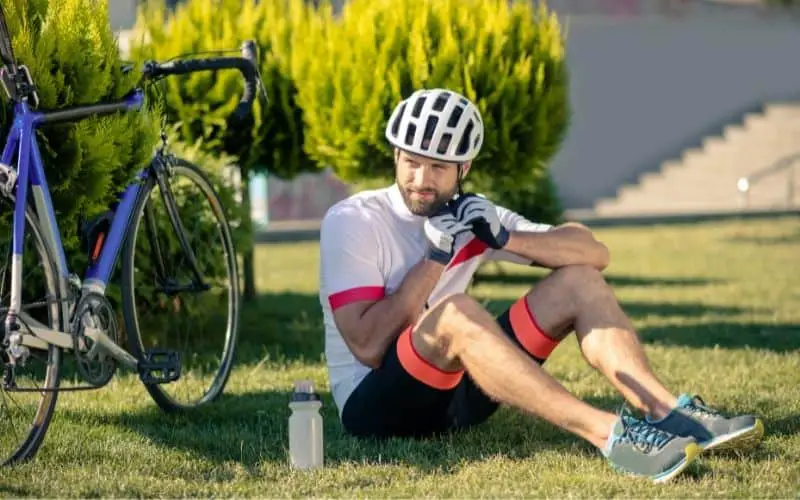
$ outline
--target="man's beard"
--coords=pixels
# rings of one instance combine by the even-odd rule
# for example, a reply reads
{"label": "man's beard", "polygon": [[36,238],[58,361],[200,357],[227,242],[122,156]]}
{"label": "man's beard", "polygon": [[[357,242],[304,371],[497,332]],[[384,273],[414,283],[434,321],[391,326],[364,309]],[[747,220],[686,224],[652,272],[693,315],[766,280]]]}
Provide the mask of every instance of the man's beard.
{"label": "man's beard", "polygon": [[432,193],[435,195],[433,199],[426,200],[420,199],[415,199],[411,198],[411,192],[400,185],[400,191],[406,205],[412,214],[419,216],[430,217],[437,213],[452,199],[455,194],[455,190],[448,193],[440,193],[430,190],[423,190],[423,192]]}

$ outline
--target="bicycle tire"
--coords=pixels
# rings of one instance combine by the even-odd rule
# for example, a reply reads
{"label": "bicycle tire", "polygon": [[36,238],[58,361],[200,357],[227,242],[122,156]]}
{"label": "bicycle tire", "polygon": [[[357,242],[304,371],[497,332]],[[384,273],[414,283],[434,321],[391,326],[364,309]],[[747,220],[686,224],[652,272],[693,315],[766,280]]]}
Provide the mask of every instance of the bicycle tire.
{"label": "bicycle tire", "polygon": [[[41,394],[35,416],[22,441],[8,456],[2,458],[4,466],[14,465],[30,459],[35,456],[43,442],[53,416],[58,396],[57,390],[60,383],[61,349],[51,344],[48,348],[45,382],[42,388],[47,390]],[[40,224],[30,207],[26,207],[26,231],[30,231],[35,240],[36,247],[45,275],[48,296],[54,298],[51,303],[50,318],[50,327],[59,331],[66,319],[63,314],[60,289],[55,263],[50,247],[45,244]],[[3,200],[13,207],[15,203],[13,196],[2,196]],[[1,388],[3,404],[7,404],[5,390]],[[3,355],[5,365],[5,353],[3,347]]]}
{"label": "bicycle tire", "polygon": [[[219,367],[210,386],[199,400],[191,404],[185,404],[177,401],[167,393],[161,384],[144,383],[145,387],[159,407],[168,412],[191,409],[216,400],[223,392],[228,381],[233,364],[238,336],[240,302],[238,264],[229,223],[223,211],[221,202],[208,177],[200,168],[188,161],[172,157],[168,161],[170,174],[166,178],[167,183],[176,175],[186,177],[200,189],[210,204],[220,231],[225,252],[227,273],[231,286],[225,342]],[[144,344],[137,314],[134,284],[136,241],[144,216],[145,206],[152,192],[158,185],[155,175],[150,175],[143,186],[143,192],[136,202],[128,229],[123,254],[121,283],[122,287],[123,317],[128,337],[128,346],[131,354],[141,359],[145,352]],[[174,206],[179,214],[180,207]]]}

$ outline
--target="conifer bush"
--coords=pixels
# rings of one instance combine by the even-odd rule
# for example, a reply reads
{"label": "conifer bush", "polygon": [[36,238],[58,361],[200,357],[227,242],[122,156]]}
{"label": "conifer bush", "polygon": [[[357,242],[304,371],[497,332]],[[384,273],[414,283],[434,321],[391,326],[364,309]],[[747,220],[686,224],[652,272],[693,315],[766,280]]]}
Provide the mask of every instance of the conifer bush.
{"label": "conifer bush", "polygon": [[466,181],[465,188],[483,193],[489,198],[536,220],[557,221],[561,211],[547,165],[561,145],[569,122],[568,79],[565,57],[565,37],[557,17],[543,5],[535,6],[529,1],[485,0],[352,0],[346,3],[340,17],[333,19],[329,9],[319,9],[324,29],[310,30],[303,46],[304,74],[297,75],[298,99],[306,125],[305,152],[320,164],[330,165],[343,180],[361,183],[392,176],[392,154],[384,137],[384,127],[394,105],[420,87],[446,87],[458,91],[478,104],[486,127],[484,147]]}
{"label": "conifer bush", "polygon": [[[140,10],[132,46],[132,54],[136,60],[170,58],[181,55],[210,51],[237,49],[244,40],[254,39],[258,47],[258,67],[268,99],[258,99],[253,106],[254,127],[228,127],[228,117],[239,101],[243,90],[241,77],[236,70],[192,74],[166,81],[166,108],[169,122],[179,125],[179,139],[189,144],[200,142],[204,151],[214,154],[226,154],[236,157],[245,186],[243,199],[244,211],[249,215],[248,179],[251,172],[266,171],[280,178],[291,178],[302,172],[315,170],[318,166],[304,154],[304,131],[301,108],[296,104],[295,72],[302,74],[304,68],[296,66],[297,53],[295,47],[302,47],[311,30],[320,28],[314,17],[314,9],[303,0],[186,0],[172,9],[162,0],[148,0]],[[255,287],[252,252],[246,250],[243,254],[244,299],[252,299],[255,295]],[[243,232],[248,234],[252,231],[249,216],[244,219]]]}
{"label": "conifer bush", "polygon": [[181,55],[211,51],[237,49],[246,39],[255,39],[259,54],[258,66],[269,100],[259,97],[253,108],[255,127],[236,129],[227,127],[226,120],[238,103],[243,91],[241,76],[237,71],[204,72],[171,79],[166,84],[166,97],[168,120],[179,125],[179,139],[193,145],[199,138],[206,151],[236,156],[245,171],[267,171],[281,178],[290,178],[301,172],[315,170],[316,166],[303,152],[304,133],[301,110],[295,103],[296,91],[292,75],[296,69],[295,47],[304,45],[302,41],[308,31],[314,27],[312,7],[302,0],[186,0],[171,10],[163,0],[148,0],[140,10],[132,43],[132,54],[135,59],[166,59]]}
{"label": "conifer bush", "polygon": [[[26,65],[30,70],[40,98],[40,110],[56,110],[66,107],[119,99],[134,87],[138,73],[123,74],[118,46],[109,23],[108,0],[2,0],[18,64]],[[74,123],[47,125],[38,130],[38,139],[62,239],[72,266],[76,269],[85,263],[85,256],[80,253],[78,229],[81,218],[94,216],[105,211],[121,189],[133,180],[137,171],[144,167],[149,160],[158,137],[158,122],[151,120],[149,113],[143,112],[91,118]],[[0,91],[1,100],[0,127],[3,143],[7,138],[12,110],[6,95]]]}

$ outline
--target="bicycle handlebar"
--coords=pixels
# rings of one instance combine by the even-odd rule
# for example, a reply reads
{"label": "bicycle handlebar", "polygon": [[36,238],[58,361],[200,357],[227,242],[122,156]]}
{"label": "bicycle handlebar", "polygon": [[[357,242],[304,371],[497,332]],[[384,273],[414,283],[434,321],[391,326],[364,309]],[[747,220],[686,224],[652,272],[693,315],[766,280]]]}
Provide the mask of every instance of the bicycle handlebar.
{"label": "bicycle handlebar", "polygon": [[257,74],[256,48],[254,40],[247,40],[241,47],[242,57],[224,57],[200,59],[191,59],[172,61],[164,63],[149,61],[144,64],[143,71],[144,77],[152,79],[164,76],[185,74],[202,71],[208,71],[224,69],[237,69],[241,72],[244,79],[244,91],[239,103],[231,116],[237,121],[242,121],[251,112],[253,100],[256,94]]}

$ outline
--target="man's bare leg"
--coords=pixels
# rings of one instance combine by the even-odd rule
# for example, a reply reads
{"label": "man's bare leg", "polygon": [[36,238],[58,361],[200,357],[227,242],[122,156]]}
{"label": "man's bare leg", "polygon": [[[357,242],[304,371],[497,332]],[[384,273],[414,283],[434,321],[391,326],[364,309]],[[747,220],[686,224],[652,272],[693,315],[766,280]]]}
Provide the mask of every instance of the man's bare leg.
{"label": "man's bare leg", "polygon": [[493,399],[538,416],[586,440],[600,449],[604,447],[613,424],[617,419],[616,415],[599,410],[576,398],[508,338],[491,315],[474,300],[465,295],[454,295],[445,299],[426,312],[414,329],[412,341],[415,349],[425,360],[445,371],[455,371],[463,367],[482,390]]}
{"label": "man's bare leg", "polygon": [[653,372],[631,322],[623,312],[613,292],[599,272],[589,267],[569,266],[556,271],[534,287],[526,298],[528,307],[538,322],[558,341],[574,330],[584,356],[591,365],[603,373],[633,406],[648,414],[652,420],[660,422],[659,428],[678,435],[694,436],[704,449],[723,448],[748,448],[760,442],[764,432],[763,424],[756,415],[737,415],[729,417],[693,400],[689,404],[684,400],[676,412],[677,398],[666,389]]}
{"label": "man's bare leg", "polygon": [[662,418],[675,406],[677,398],[666,389],[653,372],[632,324],[621,308],[613,292],[599,271],[587,266],[568,266],[557,270],[534,287],[527,296],[528,305],[537,322],[547,334],[560,341],[571,332],[575,332],[583,354],[590,365],[602,372],[632,405],[656,418]]}
{"label": "man's bare leg", "polygon": [[540,417],[588,441],[601,450],[614,467],[660,482],[668,481],[684,470],[701,451],[694,439],[676,437],[669,433],[659,431],[643,422],[632,419],[620,419],[615,415],[595,408],[576,398],[546,372],[542,368],[534,358],[514,343],[490,314],[474,300],[462,293],[445,298],[424,314],[411,333],[411,342],[416,356],[444,371],[451,372],[464,369],[479,388],[491,398]]}

